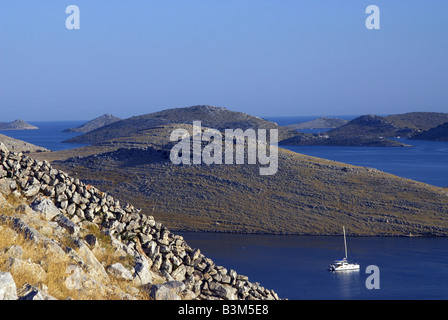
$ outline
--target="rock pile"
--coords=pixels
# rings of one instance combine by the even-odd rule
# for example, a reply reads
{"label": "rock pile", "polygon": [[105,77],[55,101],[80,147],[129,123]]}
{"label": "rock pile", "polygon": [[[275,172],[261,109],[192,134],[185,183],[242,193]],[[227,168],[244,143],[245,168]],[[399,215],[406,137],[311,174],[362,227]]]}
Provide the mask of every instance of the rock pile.
{"label": "rock pile", "polygon": [[[138,278],[142,288],[148,288],[152,299],[245,299],[249,300],[260,299],[278,299],[277,294],[272,290],[267,289],[256,283],[249,282],[248,277],[239,274],[234,270],[215,265],[213,261],[203,255],[199,249],[191,248],[182,237],[171,232],[152,217],[143,213],[129,204],[121,205],[120,201],[90,185],[86,184],[62,171],[54,168],[46,161],[37,161],[21,153],[10,152],[0,143],[0,193],[26,197],[32,210],[39,213],[44,220],[55,222],[76,238],[85,223],[94,224],[115,241],[116,248],[122,247],[140,258],[135,260],[133,273],[119,265],[112,265],[107,268],[107,272],[129,280]],[[156,285],[151,284],[152,277],[148,272],[157,273],[167,282]],[[78,245],[95,243],[95,237],[91,235],[78,241]]]}

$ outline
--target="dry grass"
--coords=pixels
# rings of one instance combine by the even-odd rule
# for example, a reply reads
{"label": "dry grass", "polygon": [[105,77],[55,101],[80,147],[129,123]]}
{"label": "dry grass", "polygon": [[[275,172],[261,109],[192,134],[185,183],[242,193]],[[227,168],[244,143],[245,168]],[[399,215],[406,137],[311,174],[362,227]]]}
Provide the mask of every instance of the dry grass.
{"label": "dry grass", "polygon": [[88,224],[85,228],[87,233],[93,234],[97,239],[99,244],[97,248],[93,250],[93,252],[98,261],[104,265],[108,266],[113,264],[119,262],[128,268],[133,267],[133,257],[127,254],[123,255],[117,254],[117,250],[111,245],[111,238],[103,233],[101,231],[97,225],[92,224]]}
{"label": "dry grass", "polygon": [[[65,280],[71,275],[66,273],[66,269],[70,265],[75,263],[66,255],[57,254],[44,243],[27,240],[21,235],[12,230],[7,224],[0,225],[0,270],[10,272],[18,289],[27,283],[42,289],[57,299],[64,300],[70,298],[76,300],[118,300],[123,299],[123,292],[131,294],[135,296],[135,291],[129,281],[114,278],[110,276],[110,282],[104,285],[98,284],[104,290],[71,290],[66,287]],[[111,239],[107,236],[101,233],[98,227],[92,224],[87,226],[85,232],[94,234],[97,238],[99,242],[98,247],[92,251],[98,260],[103,266],[107,266],[117,262],[122,263],[125,267],[130,267],[134,264],[132,257],[128,255],[119,255],[111,244]],[[5,252],[13,245],[20,246],[23,252],[20,260],[27,261],[41,266],[45,272],[45,277],[43,280],[41,275],[32,273],[26,268],[9,268],[9,263],[10,255]],[[12,196],[8,198],[9,203],[13,203],[15,206],[0,208],[0,214],[11,216],[17,214],[13,207],[24,203],[18,198]],[[53,239],[64,246],[72,248],[77,251],[74,238],[67,235]],[[140,291],[136,298],[146,300],[149,298],[147,293]]]}
{"label": "dry grass", "polygon": [[10,205],[14,207],[17,207],[22,204],[25,204],[25,201],[19,197],[18,197],[12,193],[8,194],[10,195],[5,196],[5,198]]}
{"label": "dry grass", "polygon": [[[14,245],[20,246],[23,251],[21,260],[27,260],[38,265],[42,266],[46,273],[44,281],[37,275],[32,273],[25,269],[14,269],[8,270],[11,274],[18,288],[28,283],[41,288],[47,285],[48,289],[47,292],[59,299],[68,297],[57,294],[64,288],[65,273],[65,269],[70,264],[67,257],[54,254],[43,245],[27,240],[21,234],[15,234],[15,238],[10,236],[15,233],[11,229],[4,225],[0,233],[0,248],[8,248]],[[9,255],[3,253],[0,257],[0,270],[7,270]]]}

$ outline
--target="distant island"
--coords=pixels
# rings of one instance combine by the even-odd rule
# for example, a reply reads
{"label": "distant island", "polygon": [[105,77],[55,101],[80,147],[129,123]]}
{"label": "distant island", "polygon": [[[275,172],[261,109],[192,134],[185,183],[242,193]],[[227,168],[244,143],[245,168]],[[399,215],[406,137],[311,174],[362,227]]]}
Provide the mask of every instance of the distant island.
{"label": "distant island", "polygon": [[12,122],[6,123],[0,123],[0,130],[32,130],[39,129],[39,128],[28,123],[20,119]]}
{"label": "distant island", "polygon": [[355,146],[382,147],[409,147],[410,145],[397,141],[389,139],[378,137],[379,138],[371,137],[334,137],[325,133],[323,134],[305,134],[296,136],[279,142],[279,145],[286,146]]}
{"label": "distant island", "polygon": [[440,125],[436,127],[416,134],[412,136],[412,139],[423,140],[444,141],[448,141],[448,122],[445,123]]}
{"label": "distant island", "polygon": [[92,120],[76,128],[70,128],[63,131],[66,132],[71,132],[86,133],[102,127],[118,121],[123,120],[110,114],[105,114]]}
{"label": "distant island", "polygon": [[[392,138],[422,139],[425,137],[435,140],[444,141],[443,138],[446,133],[442,127],[436,130],[436,127],[448,122],[448,113],[422,112],[412,112],[403,114],[391,115],[386,117],[374,115],[364,115],[356,118],[343,125],[328,131],[324,134],[312,134],[300,133],[293,137],[284,140],[279,143],[281,145],[311,145],[368,146],[395,147],[402,147],[410,145],[391,139]],[[428,132],[432,130],[429,134],[422,134]]]}
{"label": "distant island", "polygon": [[305,122],[286,125],[284,127],[297,130],[302,129],[333,129],[341,126],[349,122],[350,121],[342,119],[336,118],[322,117],[309,121]]}

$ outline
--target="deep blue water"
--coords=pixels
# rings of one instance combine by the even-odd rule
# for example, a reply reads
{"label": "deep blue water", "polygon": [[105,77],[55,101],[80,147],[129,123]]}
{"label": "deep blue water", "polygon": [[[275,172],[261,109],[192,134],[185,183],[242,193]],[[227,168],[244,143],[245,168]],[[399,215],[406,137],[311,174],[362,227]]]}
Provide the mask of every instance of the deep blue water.
{"label": "deep blue water", "polygon": [[[328,272],[327,267],[333,260],[342,258],[344,254],[343,237],[288,236],[199,233],[180,233],[193,248],[200,248],[203,253],[217,264],[236,270],[239,274],[248,275],[250,282],[258,282],[264,287],[275,290],[281,298],[287,298],[291,300],[307,299],[316,300],[345,300],[354,299],[368,300],[383,299],[387,300],[402,299],[406,300],[417,299],[448,299],[448,238],[399,238],[377,237],[347,237],[349,259],[353,258],[361,267],[360,271],[339,273]],[[379,289],[367,289],[366,282],[368,275],[365,268],[370,265],[376,265],[379,269]]]}
{"label": "deep blue water", "polygon": [[406,144],[412,145],[412,147],[359,147],[337,146],[280,146],[283,148],[299,153],[355,165],[374,168],[399,176],[442,187],[448,187],[448,142],[439,142],[419,140],[412,140],[400,139]]}
{"label": "deep blue water", "polygon": [[61,142],[81,134],[77,133],[64,133],[63,130],[70,128],[75,128],[87,122],[88,121],[30,121],[29,123],[39,128],[36,130],[0,130],[0,133],[10,137],[25,141],[48,149],[54,151],[70,149],[83,146],[79,144],[71,144],[63,143]]}

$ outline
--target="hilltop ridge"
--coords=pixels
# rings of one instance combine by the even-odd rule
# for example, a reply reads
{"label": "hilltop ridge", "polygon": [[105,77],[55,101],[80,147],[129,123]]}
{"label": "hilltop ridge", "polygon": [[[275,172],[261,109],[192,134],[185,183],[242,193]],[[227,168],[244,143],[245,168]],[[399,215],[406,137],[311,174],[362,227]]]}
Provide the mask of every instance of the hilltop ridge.
{"label": "hilltop ridge", "polygon": [[347,120],[336,118],[325,117],[321,117],[319,118],[305,122],[286,125],[284,127],[297,130],[302,129],[331,129],[336,128],[350,122]]}
{"label": "hilltop ridge", "polygon": [[404,128],[409,130],[409,135],[415,134],[422,131],[428,130],[444,123],[448,122],[448,113],[434,112],[408,112],[410,113],[396,114],[384,117],[398,128]]}
{"label": "hilltop ridge", "polygon": [[84,133],[89,132],[102,127],[118,121],[123,120],[110,114],[105,114],[101,116],[87,122],[80,126],[76,128],[73,128],[65,129],[64,132],[77,132]]}
{"label": "hilltop ridge", "polygon": [[182,108],[175,108],[133,117],[119,121],[105,127],[100,128],[80,136],[74,137],[64,142],[73,143],[98,143],[112,139],[129,136],[138,132],[158,125],[179,124],[187,124],[191,125],[194,121],[200,120],[203,126],[219,130],[240,128],[244,130],[250,128],[279,129],[279,140],[294,136],[298,133],[293,130],[282,128],[275,123],[245,113],[239,112],[231,111],[223,107],[217,107],[206,105],[200,105]]}

